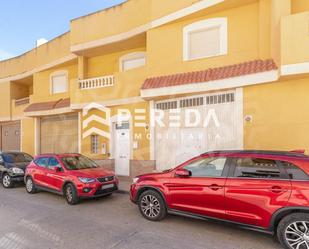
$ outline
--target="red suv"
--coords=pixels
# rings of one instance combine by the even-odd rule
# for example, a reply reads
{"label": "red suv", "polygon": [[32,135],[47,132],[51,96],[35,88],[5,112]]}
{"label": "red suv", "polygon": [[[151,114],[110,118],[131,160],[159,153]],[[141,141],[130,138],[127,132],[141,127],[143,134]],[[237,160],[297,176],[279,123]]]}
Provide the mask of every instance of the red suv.
{"label": "red suv", "polygon": [[71,205],[78,204],[79,199],[97,197],[110,195],[118,189],[118,180],[113,172],[107,171],[101,168],[93,161],[86,157],[79,154],[71,154],[53,155],[50,154],[46,155],[41,155],[36,157],[26,169],[25,177],[26,189],[28,193],[32,194],[39,190],[44,190],[62,195],[64,195],[68,203]]}
{"label": "red suv", "polygon": [[145,218],[154,221],[162,220],[168,213],[215,220],[231,222],[240,226],[276,235],[283,246],[290,249],[309,249],[309,157],[299,152],[261,151],[216,151],[203,154],[186,162],[175,168],[164,172],[142,175],[133,179],[130,196],[132,201],[138,204],[140,211]]}

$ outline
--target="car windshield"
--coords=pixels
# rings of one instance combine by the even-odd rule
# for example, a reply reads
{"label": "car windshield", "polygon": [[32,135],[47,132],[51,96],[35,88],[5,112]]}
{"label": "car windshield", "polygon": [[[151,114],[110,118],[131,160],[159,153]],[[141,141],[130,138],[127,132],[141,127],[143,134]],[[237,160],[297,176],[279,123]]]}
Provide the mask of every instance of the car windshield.
{"label": "car windshield", "polygon": [[88,158],[84,156],[69,156],[65,157],[62,157],[61,159],[65,166],[67,170],[79,170],[86,169],[97,168],[98,166],[95,162]]}
{"label": "car windshield", "polygon": [[30,162],[34,159],[29,155],[24,153],[5,153],[1,156],[3,156],[3,160],[7,163],[19,163]]}

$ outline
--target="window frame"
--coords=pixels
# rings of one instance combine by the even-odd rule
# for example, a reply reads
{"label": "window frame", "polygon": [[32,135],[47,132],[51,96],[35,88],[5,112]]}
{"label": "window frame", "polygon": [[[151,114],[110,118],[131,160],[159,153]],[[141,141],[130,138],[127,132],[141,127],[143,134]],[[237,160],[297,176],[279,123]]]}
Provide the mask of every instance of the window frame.
{"label": "window frame", "polygon": [[[136,69],[141,67],[146,66],[147,62],[146,52],[144,51],[138,51],[140,52],[135,52],[124,55],[123,56],[119,58],[119,70],[120,72],[124,72]],[[145,59],[145,64],[142,66],[140,66],[126,70],[124,70],[124,62],[130,60],[135,60],[137,59]]]}
{"label": "window frame", "polygon": [[189,161],[179,167],[175,169],[175,173],[177,169],[183,169],[190,164],[200,160],[204,160],[208,158],[217,158],[215,159],[222,158],[226,158],[225,164],[223,169],[222,174],[221,176],[190,176],[189,179],[194,179],[205,178],[209,179],[214,178],[227,178],[230,169],[231,163],[231,158],[230,158],[227,156],[221,155],[223,156],[213,156],[199,157]]}
{"label": "window frame", "polygon": [[[231,166],[228,174],[228,178],[241,180],[242,179],[249,180],[247,179],[254,180],[267,180],[271,181],[284,180],[290,180],[289,175],[288,177],[287,173],[282,164],[279,160],[265,157],[261,156],[262,157],[257,156],[253,156],[247,155],[249,156],[239,156],[231,157]],[[254,158],[267,160],[271,160],[275,162],[278,167],[279,171],[279,178],[262,178],[244,177],[238,177],[234,176],[236,169],[236,160],[242,158]]]}
{"label": "window frame", "polygon": [[[208,19],[196,22],[186,26],[183,29],[183,60],[186,61],[198,60],[201,59],[208,58],[225,55],[228,53],[228,22],[226,17],[222,17],[220,18],[216,18]],[[217,27],[219,28],[220,36],[220,46],[219,53],[217,54],[205,56],[201,56],[196,58],[192,58],[190,55],[190,39],[189,35],[194,32],[210,29],[215,28]]]}
{"label": "window frame", "polygon": [[[93,134],[90,136],[91,142],[90,140],[91,144],[91,154],[96,155],[98,155],[100,150],[99,145],[100,144],[99,139],[99,135],[95,134]],[[96,146],[95,148],[93,147]]]}
{"label": "window frame", "polygon": [[[69,88],[68,71],[64,70],[60,71],[53,72],[51,75],[50,73],[50,93],[51,95],[67,93]],[[65,76],[66,80],[65,85],[66,83],[65,87],[65,90],[62,92],[54,92],[53,83],[53,78],[59,76]]]}

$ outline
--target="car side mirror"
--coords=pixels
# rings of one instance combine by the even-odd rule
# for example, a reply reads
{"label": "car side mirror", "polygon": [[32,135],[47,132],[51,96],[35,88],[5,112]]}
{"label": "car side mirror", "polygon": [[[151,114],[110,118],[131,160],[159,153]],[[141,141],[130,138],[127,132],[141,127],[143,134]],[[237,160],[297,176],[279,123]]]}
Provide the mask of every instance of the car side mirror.
{"label": "car side mirror", "polygon": [[62,172],[62,170],[63,172],[62,167],[58,166],[56,167],[55,167],[52,169],[56,172]]}
{"label": "car side mirror", "polygon": [[191,176],[192,175],[190,171],[185,169],[178,169],[177,171],[176,169],[175,175],[178,177],[183,178],[187,178]]}

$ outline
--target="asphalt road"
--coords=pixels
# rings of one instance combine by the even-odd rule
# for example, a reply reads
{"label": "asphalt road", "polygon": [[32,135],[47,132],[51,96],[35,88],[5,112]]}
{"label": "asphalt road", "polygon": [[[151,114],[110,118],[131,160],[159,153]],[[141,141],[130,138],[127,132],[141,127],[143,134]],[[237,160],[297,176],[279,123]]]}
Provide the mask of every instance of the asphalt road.
{"label": "asphalt road", "polygon": [[85,201],[78,205],[73,207],[66,204],[65,200],[60,196],[42,192],[34,195],[27,194],[23,187],[7,190],[0,186],[0,248],[11,249],[29,248],[33,249],[52,248],[94,248],[107,249],[114,248],[137,249],[141,248],[145,249],[166,248],[188,249],[192,248],[197,249],[277,249],[281,248],[273,238],[266,235],[229,226],[215,223],[176,216],[170,216],[163,221],[156,223],[148,221],[141,217],[136,206],[130,202],[127,194],[118,194],[102,199]]}

